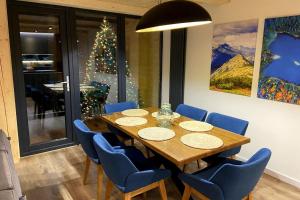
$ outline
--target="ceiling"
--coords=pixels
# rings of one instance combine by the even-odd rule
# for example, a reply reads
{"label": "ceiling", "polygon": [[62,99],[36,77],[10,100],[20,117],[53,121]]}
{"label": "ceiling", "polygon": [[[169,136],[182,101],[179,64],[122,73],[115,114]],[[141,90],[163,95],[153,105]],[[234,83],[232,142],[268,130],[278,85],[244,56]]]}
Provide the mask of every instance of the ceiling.
{"label": "ceiling", "polygon": [[[159,0],[20,0],[22,1],[26,1],[38,3],[52,4],[57,5],[65,6],[82,8],[89,9],[105,11],[117,13],[121,13],[138,15],[142,15],[149,9],[154,6],[158,4]],[[191,0],[200,4],[207,4],[211,5],[216,6],[222,5],[230,2],[230,0]],[[170,0],[162,0],[162,2],[168,1]]]}
{"label": "ceiling", "polygon": [[[156,5],[157,5],[160,0],[98,0],[98,1],[114,3],[117,4],[130,6],[142,8],[150,8]],[[192,0],[192,1],[200,4],[205,3],[205,4],[220,5],[230,2],[230,0]],[[169,1],[171,0],[162,0],[162,2]]]}

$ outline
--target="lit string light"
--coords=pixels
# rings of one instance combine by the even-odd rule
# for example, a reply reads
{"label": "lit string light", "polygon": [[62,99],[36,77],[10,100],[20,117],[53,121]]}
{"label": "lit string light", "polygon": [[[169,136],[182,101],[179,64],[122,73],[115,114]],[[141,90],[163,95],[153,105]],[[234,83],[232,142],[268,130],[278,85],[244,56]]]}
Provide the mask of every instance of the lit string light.
{"label": "lit string light", "polygon": [[[116,59],[117,43],[117,36],[111,25],[105,17],[100,26],[100,31],[97,31],[93,46],[86,64],[83,82],[83,84],[87,85],[91,85],[91,81],[99,81],[103,84],[109,85],[117,82],[118,78],[117,63]],[[101,114],[102,110],[99,107],[99,101],[91,95],[91,91],[87,90],[81,92],[81,107],[82,117],[85,119],[89,119]],[[126,91],[127,95],[126,96],[127,100],[138,102],[138,93],[135,81],[130,71],[129,65],[127,60],[125,61],[126,73]],[[118,100],[118,95],[117,93],[109,99]],[[105,95],[109,95],[108,93]]]}

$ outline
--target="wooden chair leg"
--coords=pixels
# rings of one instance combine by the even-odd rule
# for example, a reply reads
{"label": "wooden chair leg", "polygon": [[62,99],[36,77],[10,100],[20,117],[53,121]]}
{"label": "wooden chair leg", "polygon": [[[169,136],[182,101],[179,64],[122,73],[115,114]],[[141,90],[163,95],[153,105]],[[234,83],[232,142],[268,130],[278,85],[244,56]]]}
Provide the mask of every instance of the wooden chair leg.
{"label": "wooden chair leg", "polygon": [[204,195],[198,191],[191,187],[190,186],[191,190],[191,194],[192,194],[198,198],[200,200],[211,200],[208,198]]}
{"label": "wooden chair leg", "polygon": [[163,200],[167,200],[167,194],[164,182],[164,180],[160,180],[162,181],[159,181],[159,188],[162,199]]}
{"label": "wooden chair leg", "polygon": [[250,192],[246,199],[247,200],[253,200],[253,192]]}
{"label": "wooden chair leg", "polygon": [[164,182],[165,181],[159,181],[138,189],[134,191],[123,194],[123,200],[127,200],[132,199],[132,198],[142,194],[153,189],[159,188],[160,189],[160,193],[162,197],[163,200],[167,200],[167,196],[165,187]]}
{"label": "wooden chair leg", "polygon": [[111,180],[107,180],[106,190],[105,195],[105,200],[109,200],[112,188],[113,184],[112,184]]}
{"label": "wooden chair leg", "polygon": [[198,169],[202,168],[201,167],[200,162],[201,161],[197,160]]}
{"label": "wooden chair leg", "polygon": [[87,183],[87,178],[89,171],[91,161],[87,155],[86,157],[85,168],[83,180],[83,184],[86,185]]}
{"label": "wooden chair leg", "polygon": [[103,179],[103,169],[101,165],[98,165],[98,182],[97,195],[97,199],[100,200],[101,200],[102,191]]}
{"label": "wooden chair leg", "polygon": [[182,199],[183,200],[189,200],[191,195],[191,187],[187,185],[185,185],[185,188],[184,193]]}
{"label": "wooden chair leg", "polygon": [[127,193],[123,194],[123,200],[131,200],[131,197],[130,193]]}
{"label": "wooden chair leg", "polygon": [[186,170],[186,165],[184,165],[182,171],[183,172],[187,171]]}
{"label": "wooden chair leg", "polygon": [[147,200],[147,192],[144,192],[143,195],[143,199],[146,200]]}
{"label": "wooden chair leg", "polygon": [[146,147],[147,158],[148,158],[152,157],[150,155],[150,150]]}

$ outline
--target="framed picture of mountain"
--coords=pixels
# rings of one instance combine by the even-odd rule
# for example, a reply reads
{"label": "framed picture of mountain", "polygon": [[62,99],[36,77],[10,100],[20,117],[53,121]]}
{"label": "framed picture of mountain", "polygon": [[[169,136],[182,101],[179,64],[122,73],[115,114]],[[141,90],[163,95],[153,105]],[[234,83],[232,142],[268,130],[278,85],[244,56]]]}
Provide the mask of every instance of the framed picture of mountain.
{"label": "framed picture of mountain", "polygon": [[288,16],[290,17],[269,18],[265,20],[264,36],[261,59],[261,64],[258,88],[258,97],[260,98],[277,101],[300,105],[300,16]]}
{"label": "framed picture of mountain", "polygon": [[258,26],[258,20],[247,20],[243,21],[214,25],[213,39],[212,60],[211,66],[210,89],[212,90],[247,96],[251,96],[251,92],[256,45],[256,41]]}

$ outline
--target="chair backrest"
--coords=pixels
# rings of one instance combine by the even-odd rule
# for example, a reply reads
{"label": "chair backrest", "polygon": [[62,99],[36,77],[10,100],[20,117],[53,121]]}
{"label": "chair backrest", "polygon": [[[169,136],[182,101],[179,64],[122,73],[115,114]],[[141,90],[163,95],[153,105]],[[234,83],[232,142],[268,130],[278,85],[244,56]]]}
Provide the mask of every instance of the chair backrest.
{"label": "chair backrest", "polygon": [[110,85],[95,81],[91,81],[91,86],[93,86],[98,89],[99,89],[102,94],[106,94],[107,97],[108,94],[110,89]]}
{"label": "chair backrest", "polygon": [[91,158],[94,159],[98,159],[98,156],[93,144],[93,136],[97,134],[93,132],[86,126],[86,125],[83,121],[77,119],[73,122],[76,129],[76,132],[78,140],[86,154]]}
{"label": "chair backrest", "polygon": [[218,169],[215,174],[208,180],[217,185],[222,189],[224,196],[224,200],[236,200],[241,199],[248,195],[252,191],[262,175],[267,164],[271,156],[271,151],[265,148],[260,150],[254,155],[246,162],[240,165],[229,164],[225,164]]}
{"label": "chair backrest", "polygon": [[202,109],[198,108],[183,104],[177,105],[176,112],[182,115],[190,118],[196,120],[200,121],[204,121],[206,117],[207,113],[207,111]]}
{"label": "chair backrest", "polygon": [[107,114],[111,114],[115,112],[119,112],[129,109],[135,109],[137,108],[137,104],[136,103],[132,101],[127,101],[129,102],[124,102],[112,104],[107,104],[104,106],[105,110],[105,111]]}
{"label": "chair backrest", "polygon": [[[217,113],[210,113],[207,118],[206,121],[206,122],[211,124],[214,126],[230,131],[237,134],[244,135],[247,129],[249,122],[244,120],[221,114]],[[222,157],[227,157],[232,156],[240,152],[241,148],[242,147],[237,147],[224,152],[219,155]]]}
{"label": "chair backrest", "polygon": [[217,113],[210,113],[208,116],[206,121],[214,126],[227,130],[233,132],[237,134],[244,135],[247,129],[248,125],[248,121],[247,121],[229,116]]}
{"label": "chair backrest", "polygon": [[96,149],[98,156],[101,161],[104,170],[107,176],[109,177],[112,182],[120,187],[125,187],[127,177],[131,174],[132,174],[139,171],[131,161],[125,154],[115,151],[112,147],[102,135],[98,134],[93,137],[95,149]]}

